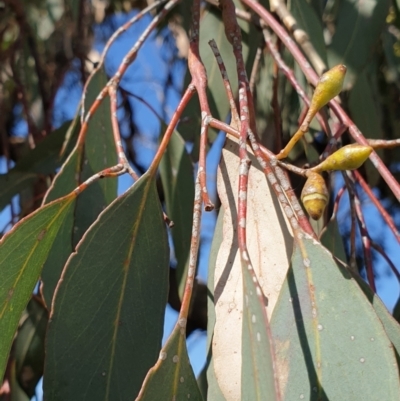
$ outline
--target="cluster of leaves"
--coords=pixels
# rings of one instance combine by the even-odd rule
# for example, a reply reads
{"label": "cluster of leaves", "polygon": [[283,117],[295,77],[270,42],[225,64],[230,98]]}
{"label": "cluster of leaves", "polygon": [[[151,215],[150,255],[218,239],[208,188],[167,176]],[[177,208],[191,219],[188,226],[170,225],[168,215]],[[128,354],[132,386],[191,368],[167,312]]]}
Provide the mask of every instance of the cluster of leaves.
{"label": "cluster of leaves", "polygon": [[[384,165],[393,166],[397,150],[385,150],[398,144],[398,106],[400,64],[397,51],[399,21],[399,1],[293,1],[286,5],[284,1],[221,0],[221,4],[171,1],[151,3],[145,11],[154,10],[154,19],[111,78],[107,76],[102,65],[104,57],[86,80],[81,107],[73,120],[51,133],[52,104],[63,75],[75,57],[79,60],[83,77],[88,76],[84,61],[91,45],[87,22],[96,19],[84,1],[70,2],[9,0],[1,22],[4,68],[0,79],[4,94],[2,99],[9,116],[0,122],[2,154],[16,165],[0,178],[0,208],[6,207],[19,194],[22,213],[11,216],[12,229],[0,241],[0,376],[5,375],[0,396],[27,401],[43,374],[45,399],[161,400],[166,399],[255,400],[330,399],[397,399],[400,389],[399,374],[400,328],[375,293],[374,271],[368,256],[373,243],[364,223],[355,187],[368,181],[370,198],[380,204],[369,188],[376,185],[399,200],[400,188]],[[157,152],[148,170],[139,178],[130,166],[121,143],[117,118],[117,93],[128,64],[134,61],[140,46],[174,6],[190,36],[188,88],[165,131]],[[283,170],[305,177],[333,169],[326,155],[351,137],[375,148],[384,148],[378,156],[369,146],[365,155],[374,160],[358,173],[345,172],[346,188],[352,200],[352,236],[358,220],[366,251],[368,285],[359,276],[352,261],[356,252],[353,245],[348,259],[337,236],[335,213],[341,195],[314,226],[309,223]],[[207,139],[212,143],[219,128],[229,134],[221,158],[217,188],[221,204],[209,265],[208,302],[208,362],[197,384],[186,351],[186,332],[190,309],[196,313],[196,300],[191,304],[199,244],[201,210],[212,209],[205,182]],[[318,123],[309,121],[286,164],[273,156],[299,125],[298,117],[309,100],[303,89],[328,67],[341,63],[348,67],[342,108],[335,100],[318,115]],[[170,258],[167,221],[160,202],[159,169],[166,212],[175,224],[171,231],[175,254],[179,318],[166,344],[161,347],[164,313],[168,299]],[[27,141],[36,147],[18,157],[11,134],[17,106],[21,107],[29,132]],[[127,192],[117,197],[117,175],[130,174],[135,182]],[[232,138],[250,139],[251,152]],[[345,147],[332,157],[350,160]],[[396,238],[400,237],[389,215],[384,215]],[[216,59],[207,42],[213,39],[219,51]],[[320,130],[328,133],[328,139],[314,140]],[[239,114],[234,99],[241,88]],[[359,162],[342,167],[346,170],[361,167]],[[234,4],[239,25],[229,12]],[[118,34],[141,16],[139,12]],[[40,293],[31,295],[40,280]],[[240,128],[249,123],[244,138]],[[199,163],[194,183],[194,161]],[[189,156],[186,142],[194,143]],[[46,20],[37,12],[46,9]],[[223,123],[230,113],[231,125]],[[251,80],[246,84],[245,68]]]}

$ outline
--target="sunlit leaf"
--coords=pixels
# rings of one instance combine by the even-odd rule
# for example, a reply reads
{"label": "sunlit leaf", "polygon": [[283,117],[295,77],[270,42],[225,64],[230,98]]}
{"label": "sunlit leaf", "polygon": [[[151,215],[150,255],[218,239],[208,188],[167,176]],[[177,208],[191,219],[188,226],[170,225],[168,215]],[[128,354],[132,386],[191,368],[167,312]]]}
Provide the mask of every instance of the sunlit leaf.
{"label": "sunlit leaf", "polygon": [[[238,176],[239,167],[238,148],[236,143],[228,139],[223,150],[218,176],[218,193],[224,208],[223,225],[223,240],[219,250],[215,269],[214,282],[214,299],[216,319],[214,330],[212,353],[215,373],[221,390],[226,399],[241,400],[244,389],[240,389],[248,383],[241,384],[242,371],[242,356],[240,351],[243,345],[241,329],[243,316],[243,294],[242,271],[237,239],[237,220]],[[247,244],[250,258],[264,294],[268,300],[267,312],[270,317],[275,306],[289,263],[293,240],[277,198],[268,183],[264,174],[258,167],[258,161],[250,155],[251,163],[248,187],[246,228],[247,234]]]}
{"label": "sunlit leaf", "polygon": [[375,311],[383,326],[388,337],[392,343],[397,357],[399,363],[400,361],[400,325],[395,314],[396,308],[395,306],[393,315],[392,317],[386,307],[378,296],[372,292],[370,288],[360,276],[354,274],[353,277],[358,283],[360,287],[364,292],[367,298],[371,303]]}
{"label": "sunlit leaf", "polygon": [[254,283],[247,266],[243,266],[242,270],[243,274],[243,291],[244,297],[242,331],[242,374],[241,378],[242,382],[242,400],[247,399],[257,401],[265,400],[266,394],[271,401],[278,400],[275,384],[276,373],[274,368],[272,342],[271,333],[269,329],[269,323],[265,316],[265,302],[261,303],[256,293],[261,289]]}
{"label": "sunlit leaf", "polygon": [[207,362],[206,366],[207,370],[207,399],[217,401],[226,401],[219,387],[214,368],[214,365],[212,353],[212,342],[214,330],[215,320],[214,288],[214,277],[217,258],[220,246],[221,246],[223,235],[223,217],[225,213],[223,206],[220,208],[210,253],[208,275],[208,281],[207,285],[210,296],[207,297],[208,322],[207,323]]}
{"label": "sunlit leaf", "polygon": [[161,344],[164,311],[167,299],[168,285],[169,250],[166,231],[154,177],[145,174],[125,193],[104,210],[88,231],[67,263],[56,291],[48,330],[44,384],[45,399],[49,400],[72,399],[100,400],[133,399],[138,393],[147,371],[156,362]]}
{"label": "sunlit leaf", "polygon": [[317,241],[304,237],[296,243],[291,266],[272,317],[271,325],[277,353],[278,371],[283,399],[330,400],[349,399],[351,394],[356,394],[357,399],[374,399],[397,400],[400,393],[400,385],[395,355],[385,331],[373,308],[347,270],[336,264],[330,253],[323,248]]}

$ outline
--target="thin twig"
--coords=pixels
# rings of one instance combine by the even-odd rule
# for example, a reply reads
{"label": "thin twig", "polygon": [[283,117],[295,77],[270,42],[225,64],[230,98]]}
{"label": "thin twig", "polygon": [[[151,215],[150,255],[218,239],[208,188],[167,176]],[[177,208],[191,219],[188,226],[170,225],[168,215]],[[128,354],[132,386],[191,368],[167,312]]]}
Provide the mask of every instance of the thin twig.
{"label": "thin twig", "polygon": [[321,239],[323,235],[327,230],[328,229],[328,225],[334,221],[336,217],[337,214],[340,201],[347,188],[346,185],[343,185],[339,190],[337,194],[334,202],[332,214],[328,222],[325,226],[321,231],[319,235],[319,239]]}
{"label": "thin twig", "polygon": [[126,171],[123,165],[119,164],[116,165],[108,168],[107,168],[97,173],[90,177],[82,183],[76,188],[75,188],[73,192],[77,195],[81,193],[89,186],[100,179],[107,178],[114,178],[118,176],[126,173]]}
{"label": "thin twig", "polygon": [[111,46],[120,35],[125,32],[134,24],[138,21],[145,15],[152,10],[162,4],[166,2],[166,0],[159,0],[151,4],[139,12],[134,16],[127,22],[115,31],[109,39],[104,47],[99,61],[96,66],[91,73],[86,82],[83,89],[82,98],[82,110],[81,121],[83,122],[85,115],[85,98],[88,86],[91,81],[96,73],[101,69],[104,64],[105,59],[108,52]]}
{"label": "thin twig", "polygon": [[188,58],[188,65],[190,73],[192,77],[191,85],[195,88],[197,92],[201,110],[201,125],[200,140],[199,163],[199,176],[204,206],[206,211],[210,211],[214,209],[214,206],[209,197],[206,182],[206,152],[208,136],[208,123],[211,113],[206,93],[207,83],[207,73],[201,58],[199,48],[200,12],[200,6],[201,0],[194,0],[192,8],[192,25]]}
{"label": "thin twig", "polygon": [[189,101],[194,94],[195,88],[191,85],[189,85],[181,99],[163,136],[162,140],[155,156],[148,170],[152,173],[155,174],[167,147],[170,139],[181,116]]}
{"label": "thin twig", "polygon": [[263,48],[259,46],[256,53],[254,61],[252,66],[252,70],[250,75],[249,84],[251,93],[254,94],[254,90],[257,77],[259,71],[261,58],[263,53]]}
{"label": "thin twig", "polygon": [[[351,172],[347,171],[342,174],[345,180],[346,184],[349,194],[351,202],[351,207],[353,207],[357,222],[359,227],[363,245],[363,249],[365,266],[368,280],[370,286],[372,290],[376,293],[376,288],[373,269],[372,262],[371,243],[370,238],[365,222],[363,215],[359,198],[354,187],[355,185]],[[352,225],[352,231],[354,231],[354,237],[355,235],[355,230]],[[353,211],[352,213],[352,221],[353,219]],[[353,220],[352,223],[353,226]]]}
{"label": "thin twig", "polygon": [[128,161],[122,144],[117,113],[117,92],[116,88],[113,84],[109,89],[110,97],[111,115],[111,119],[114,141],[116,147],[118,158],[118,163],[122,165],[127,172],[128,172],[136,182],[139,178],[135,171],[131,167]]}
{"label": "thin twig", "polygon": [[218,47],[214,39],[213,39],[208,42],[213,52],[217,62],[223,81],[225,87],[226,93],[230,106],[232,124],[239,130],[240,124],[240,119],[236,105],[232,89],[227,72],[226,68],[221,55],[219,51]]}
{"label": "thin twig", "polygon": [[391,149],[400,146],[400,139],[387,140],[379,139],[367,139],[369,145],[375,149]]}
{"label": "thin twig", "polygon": [[388,226],[389,227],[399,243],[400,243],[400,234],[396,227],[392,218],[375,195],[360,173],[356,170],[352,173],[354,173],[356,181],[358,182],[366,193],[373,203],[378,210]]}
{"label": "thin twig", "polygon": [[398,270],[390,258],[380,245],[370,238],[370,243],[372,248],[373,248],[385,259],[393,273],[396,277],[399,283],[400,283],[400,274]]}

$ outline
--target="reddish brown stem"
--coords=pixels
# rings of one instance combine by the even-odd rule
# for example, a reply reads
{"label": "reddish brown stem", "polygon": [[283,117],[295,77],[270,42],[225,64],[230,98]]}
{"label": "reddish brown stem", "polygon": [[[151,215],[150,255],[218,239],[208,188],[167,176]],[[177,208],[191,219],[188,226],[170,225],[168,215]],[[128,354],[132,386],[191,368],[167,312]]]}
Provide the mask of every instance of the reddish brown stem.
{"label": "reddish brown stem", "polygon": [[186,327],[186,323],[190,308],[190,303],[192,295],[194,278],[195,278],[200,236],[200,231],[202,211],[202,201],[200,179],[198,171],[195,187],[195,195],[193,213],[193,218],[192,235],[190,249],[189,265],[181,307],[179,315],[179,324],[184,330]]}
{"label": "reddish brown stem", "polygon": [[208,136],[208,121],[211,116],[211,112],[209,106],[206,92],[207,84],[207,73],[200,57],[199,42],[200,0],[194,0],[192,8],[192,29],[190,39],[190,44],[188,58],[188,65],[192,80],[191,84],[196,90],[198,95],[201,111],[201,125],[200,140],[199,163],[199,170],[200,174],[199,178],[204,206],[206,211],[210,211],[214,209],[214,206],[209,197],[206,184],[206,152]]}
{"label": "reddish brown stem", "polygon": [[360,202],[358,196],[355,196],[354,200],[356,213],[358,224],[362,238],[364,255],[365,266],[367,274],[368,281],[370,286],[372,290],[376,293],[376,288],[374,275],[372,262],[371,243],[370,237],[367,229],[361,208]]}
{"label": "reddish brown stem", "polygon": [[128,171],[132,178],[136,181],[140,178],[138,176],[135,172],[131,167],[127,159],[122,143],[120,133],[118,120],[117,113],[117,90],[114,84],[109,87],[110,100],[111,112],[111,118],[114,141],[116,147],[118,158],[118,163],[122,165],[126,171]]}
{"label": "reddish brown stem", "polygon": [[126,171],[123,165],[119,164],[116,165],[105,169],[95,174],[86,180],[75,189],[74,192],[77,196],[78,195],[83,192],[86,188],[94,182],[100,179],[105,178],[113,177],[113,178],[123,174],[127,172]]}
{"label": "reddish brown stem", "polygon": [[155,156],[148,170],[153,174],[156,173],[159,165],[168,145],[169,141],[180,118],[189,101],[194,94],[194,88],[191,84],[185,92],[173,115],[169,124],[165,132],[159,147]]}
{"label": "reddish brown stem", "polygon": [[396,277],[399,283],[400,283],[400,274],[398,270],[392,261],[382,247],[374,241],[370,239],[370,241],[371,247],[375,249],[385,260],[388,264],[393,273]]}
{"label": "reddish brown stem", "polygon": [[104,48],[99,61],[97,65],[93,70],[87,80],[85,84],[83,89],[82,100],[82,113],[81,117],[82,123],[85,116],[85,98],[88,86],[94,75],[100,70],[103,65],[108,51],[111,46],[120,35],[128,30],[132,25],[138,21],[145,15],[152,10],[162,4],[166,2],[166,0],[159,0],[161,1],[156,1],[147,7],[142,10],[114,32],[107,42]]}

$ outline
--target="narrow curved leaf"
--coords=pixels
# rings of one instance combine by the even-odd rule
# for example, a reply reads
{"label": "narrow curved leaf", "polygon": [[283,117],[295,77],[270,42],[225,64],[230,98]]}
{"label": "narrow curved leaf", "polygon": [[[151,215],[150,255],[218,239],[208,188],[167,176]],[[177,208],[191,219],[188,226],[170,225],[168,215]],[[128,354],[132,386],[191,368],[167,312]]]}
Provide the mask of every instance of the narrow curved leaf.
{"label": "narrow curved leaf", "polygon": [[329,63],[331,67],[338,64],[346,64],[347,70],[345,88],[351,87],[359,73],[363,70],[374,51],[378,39],[384,25],[389,8],[390,0],[346,0],[339,2],[336,18],[336,22],[335,33],[332,39],[332,42],[328,48],[328,55]]}
{"label": "narrow curved leaf", "polygon": [[260,287],[254,283],[247,266],[242,265],[243,283],[243,301],[242,342],[242,373],[241,377],[242,385],[242,400],[263,401],[268,394],[268,400],[274,401],[279,399],[275,386],[275,381],[276,373],[274,367],[272,342],[271,333],[269,329],[269,323],[265,316],[265,303],[261,303],[257,295],[257,291]]}
{"label": "narrow curved leaf", "polygon": [[36,394],[36,387],[40,379],[43,375],[44,361],[44,342],[48,319],[48,312],[40,299],[34,296],[28,303],[25,314],[21,320],[20,327],[14,342],[14,350],[13,355],[16,361],[15,366],[16,379],[20,388],[27,394],[27,398],[30,399]]}
{"label": "narrow curved leaf", "polygon": [[218,253],[223,239],[223,223],[224,209],[222,205],[219,212],[210,253],[208,275],[208,282],[207,284],[209,296],[207,298],[207,309],[208,313],[207,332],[207,362],[206,366],[207,370],[207,399],[215,401],[224,401],[226,400],[219,387],[214,368],[212,349],[212,342],[214,330],[215,320],[214,288],[214,277]]}
{"label": "narrow curved leaf", "polygon": [[182,297],[188,268],[190,245],[191,240],[194,190],[194,180],[193,165],[189,156],[186,151],[185,144],[179,133],[175,131],[172,136],[167,149],[163,156],[160,166],[160,173],[164,191],[167,215],[173,221],[174,225],[171,230],[174,245],[175,255],[177,260],[176,273],[177,282],[180,296]]}
{"label": "narrow curved leaf", "polygon": [[313,400],[397,400],[400,393],[399,376],[394,352],[384,329],[373,308],[347,270],[336,264],[330,253],[316,241],[305,236],[296,243],[291,266],[272,317],[271,326],[275,342],[281,390],[284,400],[304,399]]}
{"label": "narrow curved leaf", "polygon": [[1,274],[0,287],[0,377],[3,377],[4,369],[7,358],[20,317],[30,298],[33,290],[39,278],[41,270],[60,227],[72,206],[76,195],[71,195],[49,204],[39,209],[16,224],[0,241],[0,270]]}
{"label": "narrow curved leaf", "polygon": [[167,300],[169,256],[167,235],[154,177],[145,174],[129,190],[105,209],[87,232],[66,264],[53,300],[53,308],[48,329],[44,383],[44,392],[46,400],[131,400],[137,395],[146,373],[156,361],[161,344],[164,312]]}
{"label": "narrow curved leaf", "polygon": [[[77,144],[60,170],[46,196],[44,203],[57,199],[71,191],[91,176],[106,168],[116,164],[117,158],[112,132],[110,108],[110,100],[107,96],[101,103],[89,122],[84,145],[81,146]],[[114,200],[117,195],[117,179],[106,179],[93,182],[75,201],[74,210],[65,221],[56,240],[43,269],[41,289],[46,305],[50,307],[55,287],[59,279],[65,262],[84,233],[95,220],[101,211]],[[101,68],[96,74],[91,81],[85,98],[86,110],[88,110],[95,99],[107,82],[107,76]]]}
{"label": "narrow curved leaf", "polygon": [[382,324],[385,330],[388,337],[392,343],[397,357],[398,362],[400,362],[400,325],[398,321],[389,312],[386,307],[378,296],[372,292],[370,288],[360,276],[354,274],[353,277],[357,282],[360,287],[365,294],[367,298],[370,302]]}
{"label": "narrow curved leaf", "polygon": [[347,258],[343,242],[343,238],[340,235],[338,224],[336,219],[329,222],[325,230],[320,239],[322,245],[326,247],[333,255],[345,263],[347,260]]}
{"label": "narrow curved leaf", "polygon": [[202,397],[188,357],[186,345],[186,330],[178,322],[160,353],[159,358],[155,366],[151,368],[147,375],[140,393],[136,400],[137,401],[170,400],[186,400],[203,401]]}
{"label": "narrow curved leaf", "polygon": [[[242,383],[242,365],[249,367],[243,360],[242,352],[243,342],[240,328],[244,319],[243,304],[243,286],[241,260],[238,248],[236,229],[238,223],[237,210],[239,161],[238,154],[238,145],[233,140],[227,139],[222,155],[218,173],[218,193],[224,208],[223,223],[223,240],[218,253],[214,276],[214,298],[216,319],[213,338],[212,353],[215,372],[219,387],[228,401],[241,400],[248,383]],[[274,308],[289,265],[289,260],[292,250],[293,239],[278,200],[254,156],[249,155],[251,162],[248,185],[246,227],[248,252],[263,293],[268,300],[267,312],[270,317]]]}

